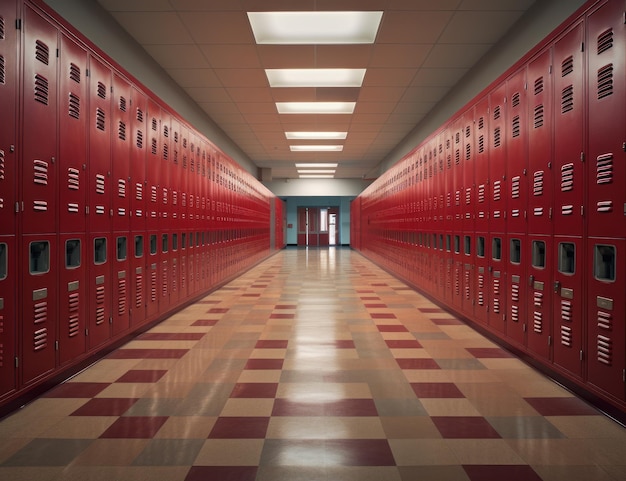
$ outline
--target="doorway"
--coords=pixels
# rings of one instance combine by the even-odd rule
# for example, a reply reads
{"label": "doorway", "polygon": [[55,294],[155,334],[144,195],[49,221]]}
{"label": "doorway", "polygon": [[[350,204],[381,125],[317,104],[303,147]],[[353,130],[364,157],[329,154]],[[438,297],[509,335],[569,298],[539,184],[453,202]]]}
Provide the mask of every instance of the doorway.
{"label": "doorway", "polygon": [[334,246],[339,245],[339,207],[298,207],[297,246]]}

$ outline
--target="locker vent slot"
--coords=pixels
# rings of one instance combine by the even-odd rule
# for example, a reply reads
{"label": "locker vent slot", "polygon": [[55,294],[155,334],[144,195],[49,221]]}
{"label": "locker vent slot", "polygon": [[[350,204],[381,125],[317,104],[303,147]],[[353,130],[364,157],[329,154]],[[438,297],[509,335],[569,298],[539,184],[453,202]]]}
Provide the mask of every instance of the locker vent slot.
{"label": "locker vent slot", "polygon": [[467,143],[469,144],[466,144],[466,149],[465,158],[466,160],[470,160],[471,158],[471,144]]}
{"label": "locker vent slot", "polygon": [[460,150],[458,149],[456,149],[455,154],[455,163],[456,165],[460,165]]}
{"label": "locker vent slot", "polygon": [[163,160],[167,161],[169,158],[169,148],[167,144],[164,144],[163,149]]}
{"label": "locker vent slot", "polygon": [[151,302],[156,302],[157,298],[157,274],[155,270],[152,270],[151,275]]}
{"label": "locker vent slot", "polygon": [[562,115],[574,109],[574,95],[573,86],[571,85],[562,90],[562,94],[561,105],[561,109]]}
{"label": "locker vent slot", "polygon": [[151,127],[153,131],[157,131],[157,127],[158,125],[157,120],[156,118],[152,118],[151,125]]}
{"label": "locker vent slot", "polygon": [[563,192],[572,191],[574,183],[574,163],[569,163],[571,164],[566,164],[561,167],[561,191]]}
{"label": "locker vent slot", "polygon": [[517,284],[512,284],[511,289],[511,300],[514,302],[519,302],[519,285]]}
{"label": "locker vent slot", "polygon": [[480,184],[478,190],[478,202],[480,203],[484,203],[485,201],[485,193],[486,187],[485,189],[485,184]]}
{"label": "locker vent slot", "polygon": [[470,126],[467,126],[465,130],[465,137],[468,138],[471,134],[471,130]]}
{"label": "locker vent slot", "polygon": [[120,95],[119,104],[119,110],[123,112],[126,112],[127,110],[127,101],[125,97],[121,96]]}
{"label": "locker vent slot", "polygon": [[534,95],[537,95],[543,92],[544,88],[544,81],[543,77],[540,77],[534,81]]}
{"label": "locker vent slot", "polygon": [[70,294],[68,300],[68,337],[74,337],[79,334],[79,314],[80,298],[78,292],[73,292],[75,293]]}
{"label": "locker vent slot", "polygon": [[514,322],[519,322],[519,307],[515,305],[512,305],[511,308],[511,320]]}
{"label": "locker vent slot", "polygon": [[544,106],[541,104],[535,107],[534,112],[534,128],[536,129],[542,127],[544,124]]}
{"label": "locker vent slot", "polygon": [[[447,158],[447,168],[450,169],[452,164],[451,163],[451,155],[448,155]],[[191,170],[192,172],[193,170],[193,159],[192,157]]]}
{"label": "locker vent slot", "polygon": [[119,179],[118,182],[118,196],[121,198],[125,198],[126,196],[126,183],[125,179]]}
{"label": "locker vent slot", "polygon": [[562,208],[562,215],[572,215],[574,212],[574,206],[572,205],[562,205],[561,210]]}
{"label": "locker vent slot", "polygon": [[162,274],[162,296],[165,297],[168,295],[168,272],[167,263],[164,263]]}
{"label": "locker vent slot", "polygon": [[511,179],[511,198],[516,199],[520,197],[520,180],[521,180],[520,176],[516,176]]}
{"label": "locker vent slot", "polygon": [[44,161],[40,160],[33,160],[34,176],[34,183],[41,185],[48,185],[48,163]]}
{"label": "locker vent slot", "polygon": [[162,194],[162,200],[164,205],[167,205],[168,203],[168,189],[164,188]]}
{"label": "locker vent slot", "polygon": [[183,154],[183,164],[182,162],[183,169],[186,169],[187,167],[187,155],[185,154]]}
{"label": "locker vent slot", "polygon": [[126,125],[123,121],[119,121],[118,130],[118,138],[123,141],[126,141]]}
{"label": "locker vent slot", "polygon": [[34,351],[39,351],[45,349],[47,346],[47,328],[42,328],[34,332]]}
{"label": "locker vent slot", "polygon": [[597,315],[598,317],[597,321],[598,323],[598,327],[601,329],[611,330],[612,328],[612,314],[601,311],[598,311]]}
{"label": "locker vent slot", "polygon": [[164,137],[168,138],[169,136],[169,127],[166,125],[164,125],[163,133]]}
{"label": "locker vent slot", "polygon": [[478,149],[479,153],[484,153],[485,145],[484,139],[484,135],[480,135],[479,138],[479,145]]}
{"label": "locker vent slot", "polygon": [[172,194],[172,205],[176,206],[177,204],[178,206],[177,199],[177,195],[178,195],[177,191],[173,191]]}
{"label": "locker vent slot", "polygon": [[76,64],[72,63],[70,64],[69,79],[77,83],[80,83],[81,79],[81,69]]}
{"label": "locker vent slot", "polygon": [[144,119],[144,114],[142,110],[138,108],[137,107],[136,114],[136,120],[142,123],[143,123]]}
{"label": "locker vent slot", "polygon": [[103,98],[101,99],[106,99],[106,87],[102,82],[98,82],[97,89],[97,93],[98,97]]}
{"label": "locker vent slot", "polygon": [[46,65],[50,64],[49,63],[49,48],[46,44],[37,39],[35,47],[35,59],[41,62]]}
{"label": "locker vent slot", "polygon": [[143,147],[143,134],[141,130],[137,130],[136,139],[136,144],[137,148],[142,149]]}
{"label": "locker vent slot", "polygon": [[543,193],[543,189],[544,181],[543,183],[544,175],[544,171],[538,171],[534,173],[533,190],[533,195],[536,196],[541,196]]}
{"label": "locker vent slot", "polygon": [[95,189],[97,194],[105,194],[105,176],[102,174],[96,174],[95,179],[96,177],[96,189]]}
{"label": "locker vent slot", "polygon": [[126,287],[126,278],[118,278],[118,315],[121,316],[125,315],[126,309],[127,290]]}
{"label": "locker vent slot", "polygon": [[6,80],[6,73],[5,60],[4,56],[0,55],[0,84],[5,84]]}
{"label": "locker vent slot", "polygon": [[102,285],[96,287],[96,325],[99,325],[105,323],[105,308],[104,306],[105,302],[105,287]]}
{"label": "locker vent slot", "polygon": [[600,99],[604,98],[613,94],[613,64],[608,65],[598,70],[597,78],[598,86],[597,98]]}
{"label": "locker vent slot", "polygon": [[574,61],[573,56],[571,56],[567,58],[562,62],[562,77],[564,77],[574,72]]}
{"label": "locker vent slot", "polygon": [[561,344],[566,347],[572,347],[572,331],[571,327],[565,325],[561,325]]}
{"label": "locker vent slot", "polygon": [[68,168],[68,189],[73,190],[79,190],[80,184],[80,172],[78,169],[72,168]]}
{"label": "locker vent slot", "polygon": [[542,313],[538,311],[534,311],[533,325],[533,329],[536,334],[541,334],[543,330],[542,315]]}
{"label": "locker vent slot", "polygon": [[140,200],[139,201],[143,200],[143,184],[139,182],[135,184],[136,190],[136,200]]}
{"label": "locker vent slot", "polygon": [[498,298],[494,298],[493,301],[492,311],[496,314],[499,314],[500,312],[500,302]]}
{"label": "locker vent slot", "polygon": [[460,192],[458,189],[455,193],[455,204],[456,206],[460,206],[460,196],[461,198]]}
{"label": "locker vent slot", "polygon": [[562,320],[568,322],[572,322],[572,305],[571,301],[567,300],[562,300],[561,303],[561,314]]}
{"label": "locker vent slot", "polygon": [[[479,119],[478,124],[478,129],[481,130],[484,128],[484,117],[481,116]],[[440,148],[441,150],[441,146],[440,144]]]}
{"label": "locker vent slot", "polygon": [[461,143],[460,142],[460,135],[458,131],[455,135],[455,144]]}
{"label": "locker vent slot", "polygon": [[174,142],[177,143],[179,142],[179,136],[178,132],[174,132]]}
{"label": "locker vent slot", "polygon": [[181,203],[182,207],[186,207],[187,205],[187,195],[184,191],[181,195],[182,199],[181,198]]}
{"label": "locker vent slot", "polygon": [[520,93],[518,92],[517,92],[513,94],[511,102],[512,108],[519,106],[521,99]]}
{"label": "locker vent slot", "polygon": [[0,40],[4,40],[5,38],[5,22],[4,17],[0,16]]}
{"label": "locker vent slot", "polygon": [[496,120],[500,119],[501,115],[501,108],[499,105],[494,108],[494,120]]}
{"label": "locker vent slot", "polygon": [[613,32],[612,28],[605,31],[598,36],[598,41],[597,54],[599,55],[613,47]]}
{"label": "locker vent slot", "polygon": [[70,92],[69,97],[69,110],[68,112],[69,116],[75,119],[79,119],[80,117],[80,98],[76,95]]}
{"label": "locker vent slot", "polygon": [[139,309],[143,307],[143,276],[141,275],[136,275],[135,280],[135,305],[137,309]]}
{"label": "locker vent slot", "polygon": [[513,118],[512,125],[512,137],[514,138],[519,137],[521,132],[520,125],[520,119],[519,115]]}
{"label": "locker vent slot", "polygon": [[151,145],[151,151],[152,155],[157,155],[157,140],[156,138],[152,138]]}
{"label": "locker vent slot", "polygon": [[151,189],[151,202],[156,204],[158,196],[157,190],[157,186],[152,186]]}
{"label": "locker vent slot", "polygon": [[609,337],[598,335],[597,338],[597,358],[599,362],[609,366],[612,365],[612,355],[613,351],[612,346],[612,341]]}
{"label": "locker vent slot", "polygon": [[498,180],[493,183],[493,200],[498,202],[501,198],[501,181]]}
{"label": "locker vent slot", "polygon": [[501,131],[500,127],[497,127],[494,131],[494,147],[496,148],[500,147],[501,143]]}
{"label": "locker vent slot", "polygon": [[5,151],[2,149],[0,149],[0,180],[5,180],[5,171],[6,167],[5,158]]}
{"label": "locker vent slot", "polygon": [[465,199],[466,206],[471,204],[471,188],[466,188]]}
{"label": "locker vent slot", "polygon": [[44,77],[38,74],[35,75],[34,92],[34,100],[48,106],[49,100],[49,84],[48,80]]}
{"label": "locker vent slot", "polygon": [[105,131],[105,113],[102,109],[98,108],[96,110],[96,127],[98,130]]}
{"label": "locker vent slot", "polygon": [[612,183],[613,175],[613,153],[608,153],[597,157],[597,184],[603,184]]}

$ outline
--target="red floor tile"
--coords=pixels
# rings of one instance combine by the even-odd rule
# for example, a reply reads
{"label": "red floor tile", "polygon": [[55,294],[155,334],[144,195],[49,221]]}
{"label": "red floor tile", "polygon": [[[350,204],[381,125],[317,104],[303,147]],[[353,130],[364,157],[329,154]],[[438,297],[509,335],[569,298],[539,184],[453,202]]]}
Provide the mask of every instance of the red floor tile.
{"label": "red floor tile", "polygon": [[524,398],[529,404],[543,416],[564,416],[587,415],[599,415],[598,411],[578,398],[572,397],[559,398],[555,397],[551,398]]}
{"label": "red floor tile", "polygon": [[530,466],[526,465],[464,465],[463,468],[469,477],[471,481],[500,481],[504,480],[509,481],[541,481],[542,479]]}
{"label": "red floor tile", "polygon": [[411,386],[418,398],[461,398],[465,397],[454,383],[447,383],[443,382],[441,383],[433,382],[431,383],[426,382],[422,383],[411,383]]}
{"label": "red floor tile", "polygon": [[401,369],[440,369],[440,366],[433,359],[429,358],[417,358],[415,359],[409,358],[405,359],[396,359],[397,363]]}
{"label": "red floor tile", "polygon": [[423,346],[416,340],[386,340],[385,342],[389,348],[400,348],[409,349],[420,348]]}
{"label": "red floor tile", "polygon": [[216,422],[208,437],[210,438],[231,439],[264,439],[266,435],[270,419],[269,417],[219,417]]}
{"label": "red floor tile", "polygon": [[370,313],[371,318],[374,319],[396,319],[396,318],[395,314],[391,313]]}
{"label": "red floor tile", "polygon": [[282,305],[277,305],[273,308],[277,310],[293,309],[297,309],[297,305],[293,304],[280,304]]}
{"label": "red floor tile", "polygon": [[265,348],[270,349],[287,349],[289,341],[285,340],[258,340],[254,348],[261,349]]}
{"label": "red floor tile", "polygon": [[168,370],[129,370],[129,371],[116,380],[116,382],[123,383],[152,383],[156,382],[166,374]]}
{"label": "red floor tile", "polygon": [[380,300],[380,298],[376,296],[367,296],[359,298],[364,301],[371,301]]}
{"label": "red floor tile", "polygon": [[191,324],[193,326],[214,326],[218,321],[219,320],[209,319],[200,319]]}
{"label": "red floor tile", "polygon": [[501,437],[493,427],[489,424],[487,420],[481,417],[463,416],[434,417],[431,418],[431,419],[441,434],[443,438],[468,439],[500,438]]}
{"label": "red floor tile", "polygon": [[419,308],[417,309],[423,313],[442,313],[447,312],[440,308]]}
{"label": "red floor tile", "polygon": [[90,400],[71,414],[73,416],[121,416],[133,405],[139,400],[135,398],[95,398]]}
{"label": "red floor tile", "polygon": [[229,308],[212,308],[207,311],[209,313],[227,313],[229,310]]}
{"label": "red floor tile", "polygon": [[255,293],[257,294],[251,293],[245,293],[247,294],[243,294],[242,297],[259,297],[262,295],[259,293]]}
{"label": "red floor tile", "polygon": [[276,383],[237,383],[233,389],[230,396],[232,398],[274,398],[277,392],[278,384]]}
{"label": "red floor tile", "polygon": [[378,414],[374,401],[371,399],[347,399],[329,402],[313,401],[315,402],[293,401],[288,399],[280,398],[275,400],[272,415],[275,416],[338,416],[342,417],[361,416],[377,416]]}
{"label": "red floor tile", "polygon": [[377,303],[374,303],[370,304],[365,304],[365,307],[368,308],[387,308],[387,305],[385,304]]}
{"label": "red floor tile", "polygon": [[514,357],[510,353],[500,348],[464,348],[476,358],[507,358]]}
{"label": "red floor tile", "polygon": [[122,348],[110,353],[107,357],[107,359],[141,359],[145,358],[154,359],[178,359],[184,356],[189,350],[187,349],[126,349]]}
{"label": "red floor tile", "polygon": [[274,313],[272,314],[270,314],[270,319],[294,319],[295,315],[296,314],[294,314]]}
{"label": "red floor tile", "polygon": [[121,417],[110,426],[99,438],[145,438],[149,439],[153,437],[167,420],[168,416],[150,417],[145,416],[139,417]]}
{"label": "red floor tile", "polygon": [[258,469],[258,467],[252,466],[192,466],[186,476],[184,481],[255,481]]}
{"label": "red floor tile", "polygon": [[455,318],[447,318],[443,319],[431,319],[431,320],[434,324],[439,326],[446,325],[461,325],[464,323],[463,322]]}
{"label": "red floor tile", "polygon": [[245,365],[244,369],[251,370],[279,370],[283,368],[284,359],[249,359]]}
{"label": "red floor tile", "polygon": [[387,440],[381,439],[364,439],[346,440],[332,439],[325,442],[327,465],[356,466],[395,466],[396,464]]}
{"label": "red floor tile", "polygon": [[70,382],[59,385],[42,396],[42,397],[51,398],[91,398],[95,396],[111,384],[110,383],[82,382]]}

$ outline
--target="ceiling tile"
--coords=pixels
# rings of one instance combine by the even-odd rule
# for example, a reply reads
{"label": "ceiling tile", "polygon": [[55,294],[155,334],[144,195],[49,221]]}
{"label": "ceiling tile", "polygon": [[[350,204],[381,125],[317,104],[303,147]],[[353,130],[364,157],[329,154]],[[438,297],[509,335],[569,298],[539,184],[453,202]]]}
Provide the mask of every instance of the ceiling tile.
{"label": "ceiling tile", "polygon": [[398,102],[404,94],[406,89],[402,87],[362,87],[359,97],[359,102]]}
{"label": "ceiling tile", "polygon": [[238,11],[240,7],[238,0],[213,0],[209,1],[205,0],[169,0],[173,8],[182,11],[188,10],[189,11]]}
{"label": "ceiling tile", "polygon": [[221,84],[213,69],[208,68],[202,69],[182,69],[179,68],[175,69],[168,69],[167,72],[182,88],[191,87],[216,87],[221,86]]}
{"label": "ceiling tile", "polygon": [[363,86],[370,87],[382,87],[387,86],[396,87],[405,86],[411,83],[412,79],[419,70],[415,68],[411,69],[393,68],[368,68],[363,82]]}
{"label": "ceiling tile", "polygon": [[259,102],[266,102],[274,104],[274,100],[268,88],[228,88],[226,89],[232,100],[238,103]]}
{"label": "ceiling tile", "polygon": [[458,68],[460,67],[469,68],[477,62],[486,52],[490,46],[488,45],[462,45],[452,44],[446,45],[441,44],[434,46],[428,57],[423,64],[423,68],[444,68],[449,67]]}
{"label": "ceiling tile", "polygon": [[438,101],[449,91],[449,87],[410,87],[405,92],[401,100],[401,103],[408,102],[417,102]]}
{"label": "ceiling tile", "polygon": [[205,68],[209,67],[201,51],[195,45],[176,45],[171,44],[167,45],[144,45],[145,50],[165,69],[184,68]]}
{"label": "ceiling tile", "polygon": [[286,68],[312,68],[316,67],[316,50],[315,46],[309,45],[258,45],[256,48],[259,58],[261,67],[265,69]]}
{"label": "ceiling tile", "polygon": [[219,45],[199,45],[200,49],[209,63],[214,68],[261,68],[256,49],[254,45],[243,45],[221,44]]}
{"label": "ceiling tile", "polygon": [[175,12],[118,12],[113,14],[117,22],[123,27],[141,44],[192,44],[193,40]]}
{"label": "ceiling tile", "polygon": [[268,87],[269,85],[264,71],[260,69],[216,69],[215,71],[222,84],[231,87]]}
{"label": "ceiling tile", "polygon": [[386,43],[434,44],[445,28],[452,17],[453,13],[449,11],[416,12],[398,11],[389,11],[384,14],[376,42]]}
{"label": "ceiling tile", "polygon": [[462,0],[459,6],[459,10],[518,10],[525,11],[536,1],[534,0]]}
{"label": "ceiling tile", "polygon": [[134,0],[130,2],[127,0],[98,0],[98,3],[108,11],[112,12],[115,11],[137,11],[141,12],[146,11],[171,11],[175,9],[170,4],[169,0]]}
{"label": "ceiling tile", "polygon": [[449,24],[441,36],[439,42],[444,43],[457,44],[470,43],[474,44],[485,43],[483,44],[493,43],[500,39],[508,30],[521,16],[523,12],[517,11],[507,11],[473,12],[457,12],[453,17]]}
{"label": "ceiling tile", "polygon": [[180,12],[180,18],[196,42],[200,44],[253,44],[254,41],[251,29],[245,12],[213,12],[209,13],[197,12]]}
{"label": "ceiling tile", "polygon": [[374,46],[365,44],[359,45],[320,45],[315,47],[315,56],[314,67],[319,68],[365,68],[371,65],[371,59]]}
{"label": "ceiling tile", "polygon": [[467,68],[422,68],[417,72],[410,85],[413,86],[445,86],[450,87],[456,84],[468,70]]}
{"label": "ceiling tile", "polygon": [[226,90],[220,87],[216,88],[205,88],[201,87],[199,88],[193,87],[185,89],[188,94],[197,102],[230,102],[231,99]]}
{"label": "ceiling tile", "polygon": [[371,67],[382,67],[405,68],[420,67],[431,49],[431,45],[420,45],[384,44],[374,45],[372,57],[370,64]]}

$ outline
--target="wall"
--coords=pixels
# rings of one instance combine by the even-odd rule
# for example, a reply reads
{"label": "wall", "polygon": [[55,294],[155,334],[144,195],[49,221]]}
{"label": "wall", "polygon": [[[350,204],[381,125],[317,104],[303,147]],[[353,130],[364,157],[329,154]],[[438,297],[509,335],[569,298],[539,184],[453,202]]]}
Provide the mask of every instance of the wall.
{"label": "wall", "polygon": [[326,196],[348,196],[354,197],[360,194],[367,186],[370,182],[357,179],[290,179],[287,181],[283,179],[263,183],[269,189],[277,196],[281,197],[298,196],[309,196],[313,197]]}

